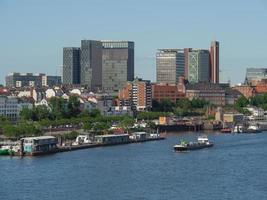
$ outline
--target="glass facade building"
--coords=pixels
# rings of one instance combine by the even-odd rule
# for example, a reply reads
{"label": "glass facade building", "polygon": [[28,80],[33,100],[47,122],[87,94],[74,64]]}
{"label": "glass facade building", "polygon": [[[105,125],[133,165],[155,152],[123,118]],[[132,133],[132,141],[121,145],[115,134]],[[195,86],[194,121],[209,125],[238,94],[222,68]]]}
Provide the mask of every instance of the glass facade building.
{"label": "glass facade building", "polygon": [[70,47],[67,47],[63,48],[63,84],[80,84],[80,48]]}
{"label": "glass facade building", "polygon": [[184,50],[178,49],[160,49],[158,53],[157,51],[156,58],[157,78],[157,83],[162,83],[177,84],[180,76],[184,75],[185,63]]}
{"label": "glass facade building", "polygon": [[102,87],[103,91],[111,93],[117,92],[124,86],[127,81],[134,81],[134,42],[128,41],[101,41],[102,43]]}
{"label": "glass facade building", "polygon": [[209,52],[208,50],[190,49],[188,53],[188,62],[187,60],[188,66],[186,67],[188,79],[189,83],[208,82],[210,81],[210,65],[209,61],[210,57]]}
{"label": "glass facade building", "polygon": [[81,70],[80,79],[81,77],[81,85],[88,86],[91,90],[95,91],[102,88],[102,44],[100,41],[88,40],[82,40],[81,43],[81,54],[80,58]]}

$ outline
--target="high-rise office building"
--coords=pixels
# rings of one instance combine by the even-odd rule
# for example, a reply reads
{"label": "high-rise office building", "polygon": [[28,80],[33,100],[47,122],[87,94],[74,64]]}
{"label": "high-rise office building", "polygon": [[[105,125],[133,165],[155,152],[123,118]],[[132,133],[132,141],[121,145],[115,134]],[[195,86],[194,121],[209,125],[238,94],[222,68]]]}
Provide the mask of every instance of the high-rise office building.
{"label": "high-rise office building", "polygon": [[80,48],[72,47],[67,47],[63,48],[63,84],[80,84]]}
{"label": "high-rise office building", "polygon": [[159,49],[159,52],[157,52],[156,57],[157,78],[157,83],[162,83],[177,84],[180,76],[184,75],[185,63],[184,50],[178,49]]}
{"label": "high-rise office building", "polygon": [[105,92],[117,92],[124,86],[127,81],[134,81],[134,42],[126,41],[101,41],[103,49],[102,50],[102,87]]}
{"label": "high-rise office building", "polygon": [[80,75],[81,79],[81,85],[84,85],[89,87],[90,89],[95,90],[102,89],[102,44],[100,41],[90,40],[82,40],[81,43],[81,53],[80,57],[81,73]]}
{"label": "high-rise office building", "polygon": [[198,49],[194,49],[188,48],[190,49],[185,49],[185,78],[191,83],[205,82],[209,82],[210,80],[210,65],[209,56],[210,58],[209,51],[207,50]]}
{"label": "high-rise office building", "polygon": [[213,83],[219,83],[219,42],[217,41],[213,41],[211,42],[210,51],[210,82]]}

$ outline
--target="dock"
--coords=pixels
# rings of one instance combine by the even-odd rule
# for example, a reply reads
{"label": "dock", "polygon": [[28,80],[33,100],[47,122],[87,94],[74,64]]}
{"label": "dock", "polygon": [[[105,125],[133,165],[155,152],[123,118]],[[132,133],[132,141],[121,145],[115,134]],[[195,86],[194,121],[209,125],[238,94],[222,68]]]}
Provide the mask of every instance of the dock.
{"label": "dock", "polygon": [[[21,156],[19,157],[28,156],[39,156],[49,154],[53,154],[57,153],[73,151],[85,149],[103,147],[114,146],[118,145],[122,145],[147,142],[154,141],[163,140],[166,138],[162,136],[157,136],[159,137],[154,137],[138,139],[130,139],[126,141],[105,142],[96,142],[85,144],[70,145],[62,146],[58,145],[54,148],[48,151],[38,151],[29,153],[24,151],[22,154],[21,151],[16,152],[12,151],[12,153],[6,154],[4,155],[7,156]],[[21,145],[23,145],[22,142]]]}
{"label": "dock", "polygon": [[166,138],[164,137],[158,137],[156,138],[148,138],[140,140],[131,140],[126,142],[110,143],[102,143],[84,144],[78,145],[66,146],[62,146],[58,147],[58,152],[63,152],[79,150],[91,148],[104,147],[110,146],[123,145],[137,143],[147,142],[152,141],[164,140]]}

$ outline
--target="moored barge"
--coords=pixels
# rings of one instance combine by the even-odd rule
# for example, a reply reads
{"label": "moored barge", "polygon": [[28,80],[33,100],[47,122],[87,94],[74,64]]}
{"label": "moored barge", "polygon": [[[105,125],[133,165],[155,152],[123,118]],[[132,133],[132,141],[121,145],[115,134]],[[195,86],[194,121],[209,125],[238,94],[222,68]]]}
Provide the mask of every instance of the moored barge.
{"label": "moored barge", "polygon": [[173,147],[175,151],[179,151],[180,152],[185,151],[196,150],[206,148],[212,147],[213,145],[213,143],[209,141],[208,137],[206,136],[199,136],[197,142],[192,142],[186,143],[188,142],[183,141],[179,144],[178,144]]}

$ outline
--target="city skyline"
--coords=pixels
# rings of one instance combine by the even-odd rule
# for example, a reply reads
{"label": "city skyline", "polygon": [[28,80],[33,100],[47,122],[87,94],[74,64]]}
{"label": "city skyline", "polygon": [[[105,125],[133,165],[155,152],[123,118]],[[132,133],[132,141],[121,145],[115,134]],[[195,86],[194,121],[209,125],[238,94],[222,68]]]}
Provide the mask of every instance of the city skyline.
{"label": "city skyline", "polygon": [[[153,4],[146,2],[120,1],[107,2],[103,1],[79,1],[63,5],[61,0],[51,2],[19,1],[0,1],[0,21],[4,30],[1,34],[0,40],[1,44],[0,51],[0,83],[4,84],[4,77],[10,72],[23,72],[44,73],[54,75],[61,75],[60,66],[62,66],[62,46],[77,46],[82,38],[97,40],[103,39],[135,41],[135,76],[156,82],[156,61],[155,54],[159,48],[179,48],[188,47],[206,49],[210,41],[215,40],[220,41],[220,80],[225,83],[229,79],[234,83],[244,82],[247,67],[267,67],[267,60],[266,56],[267,48],[264,42],[267,28],[263,26],[266,15],[267,4],[263,1],[245,2],[239,0],[234,2],[230,1],[216,2],[210,0],[199,2],[194,1],[153,1]],[[105,16],[96,17],[100,11],[105,12]],[[69,15],[69,11],[77,11],[77,15]],[[166,14],[157,17],[160,9]],[[89,8],[94,8],[92,12],[82,12]],[[112,11],[117,10],[121,11],[116,14]],[[65,8],[58,14],[60,8]],[[254,52],[248,49],[257,49]],[[51,13],[52,18],[46,13]],[[187,15],[190,10],[191,16]],[[226,9],[228,14],[224,15]],[[177,26],[172,25],[177,22]],[[217,6],[221,8],[216,10]]]}

